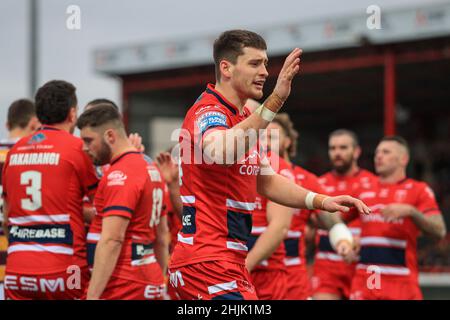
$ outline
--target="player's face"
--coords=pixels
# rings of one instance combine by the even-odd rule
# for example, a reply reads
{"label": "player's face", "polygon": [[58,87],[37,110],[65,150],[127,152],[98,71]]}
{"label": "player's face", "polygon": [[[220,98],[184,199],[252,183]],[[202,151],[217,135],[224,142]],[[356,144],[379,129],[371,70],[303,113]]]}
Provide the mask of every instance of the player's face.
{"label": "player's face", "polygon": [[[267,139],[268,139],[267,143],[268,149],[282,156],[284,155],[288,147],[289,147],[288,142],[288,138],[285,133],[283,129],[278,123],[272,122],[268,125],[267,130]],[[278,141],[278,146],[274,145],[272,145],[272,142],[275,142]]]}
{"label": "player's face", "polygon": [[93,130],[89,127],[85,127],[80,131],[80,135],[84,143],[83,149],[90,157],[95,165],[100,166],[109,163],[111,159],[112,153],[110,146],[106,143],[104,138],[102,134]]}
{"label": "player's face", "polygon": [[235,65],[231,65],[231,85],[240,97],[246,99],[250,98],[255,99],[260,99],[263,95],[263,90],[264,84],[268,75],[267,68],[266,68],[268,60],[266,51],[248,47],[243,48],[244,53],[238,57]]}
{"label": "player's face", "polygon": [[340,135],[336,136],[332,136],[329,141],[328,151],[331,164],[334,170],[341,174],[344,174],[348,172],[358,157],[358,152],[354,145],[351,137],[347,135]]}
{"label": "player's face", "polygon": [[398,168],[402,166],[402,162],[404,154],[401,146],[397,142],[393,141],[382,141],[376,148],[374,161],[375,163],[375,172],[381,176],[388,176],[395,172]]}

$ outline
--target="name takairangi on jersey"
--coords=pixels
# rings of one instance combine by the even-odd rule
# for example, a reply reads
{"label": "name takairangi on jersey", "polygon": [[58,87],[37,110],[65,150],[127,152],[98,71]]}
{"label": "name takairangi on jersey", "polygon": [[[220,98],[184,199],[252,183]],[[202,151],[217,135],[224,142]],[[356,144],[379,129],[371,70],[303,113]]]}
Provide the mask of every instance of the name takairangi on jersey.
{"label": "name takairangi on jersey", "polygon": [[59,165],[60,153],[52,152],[40,152],[36,153],[24,153],[12,154],[9,165],[11,166],[28,165],[55,165],[55,166]]}

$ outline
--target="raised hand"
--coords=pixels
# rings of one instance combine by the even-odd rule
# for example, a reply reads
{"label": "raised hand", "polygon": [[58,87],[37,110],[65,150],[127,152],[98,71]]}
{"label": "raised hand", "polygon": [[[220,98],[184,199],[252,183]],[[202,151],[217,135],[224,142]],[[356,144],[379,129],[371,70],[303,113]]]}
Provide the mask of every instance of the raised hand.
{"label": "raised hand", "polygon": [[291,84],[294,77],[300,70],[300,55],[302,54],[302,50],[296,47],[287,57],[281,70],[278,77],[276,85],[273,92],[276,96],[284,102],[288,97],[290,93],[291,89]]}
{"label": "raised hand", "polygon": [[159,168],[164,180],[169,184],[178,182],[178,166],[174,163],[170,154],[171,153],[165,152],[163,152],[158,155],[157,154],[156,161],[157,165]]}

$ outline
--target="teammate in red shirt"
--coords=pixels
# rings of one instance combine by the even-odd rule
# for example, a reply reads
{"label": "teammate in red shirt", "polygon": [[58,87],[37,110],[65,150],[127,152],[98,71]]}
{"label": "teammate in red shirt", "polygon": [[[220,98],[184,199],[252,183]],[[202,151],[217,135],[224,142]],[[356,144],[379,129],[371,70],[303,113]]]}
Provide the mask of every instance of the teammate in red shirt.
{"label": "teammate in red shirt", "polygon": [[445,238],[446,232],[446,227],[432,190],[426,183],[411,179],[406,177],[406,168],[409,161],[409,151],[407,143],[403,138],[396,136],[389,136],[382,139],[375,150],[375,168],[379,178],[369,190],[363,188],[357,190],[356,194],[372,208],[371,218],[361,217],[360,259],[357,266],[351,289],[351,299],[380,299],[385,300],[398,299],[403,300],[422,299],[422,295],[418,284],[417,239],[420,233],[439,239]]}
{"label": "teammate in red shirt", "polygon": [[[333,170],[320,177],[320,181],[326,194],[333,195],[348,194],[352,194],[354,190],[360,186],[368,189],[375,177],[373,174],[366,170],[359,168],[357,162],[361,152],[357,136],[354,132],[344,129],[339,129],[332,132],[329,137],[328,153]],[[327,231],[320,229],[317,232],[317,250],[314,263],[314,274],[312,280],[313,298],[319,300],[336,300],[349,298],[351,283],[355,270],[356,262],[344,261],[343,257],[339,256],[332,247],[330,243]],[[360,234],[360,222],[358,218],[348,224],[352,234],[357,239]]]}
{"label": "teammate in red shirt", "polygon": [[[290,224],[288,219],[281,219],[280,212],[277,212],[277,219],[285,222],[284,228],[283,232],[279,232],[286,236],[284,243],[276,250],[282,252],[278,256],[281,260],[286,279],[284,283],[285,299],[294,300],[303,300],[311,298],[310,280],[306,265],[306,244],[305,237],[307,224],[313,213],[316,213],[322,224],[328,229],[334,228],[338,223],[342,222],[337,215],[327,212],[304,209],[295,209]],[[276,116],[268,127],[269,136],[272,136],[272,132],[278,133],[277,137],[279,142],[278,154],[282,156],[284,165],[289,172],[291,177],[298,185],[318,193],[324,193],[322,188],[316,176],[299,166],[292,164],[290,158],[296,156],[298,134],[288,114],[286,113],[281,113]],[[340,255],[345,256],[351,254],[353,238],[350,235],[350,231],[341,225],[340,228],[344,228],[344,232],[347,236],[338,235],[335,245]],[[262,284],[266,292],[275,291],[271,284],[270,277],[266,277],[266,284]],[[277,279],[275,286],[281,286],[281,279]],[[276,238],[277,236],[273,234],[269,238]],[[267,260],[270,261],[272,257]]]}
{"label": "teammate in red shirt", "polygon": [[[8,152],[17,141],[21,138],[29,135],[35,132],[39,128],[40,124],[37,118],[34,103],[26,99],[20,99],[13,102],[8,109],[7,120],[6,126],[8,130],[8,138],[0,140],[0,182],[1,184],[1,174]],[[0,300],[4,300],[4,293],[3,282],[5,274],[8,241],[3,231],[3,199],[0,199]],[[0,185],[0,193],[4,192],[2,186]]]}
{"label": "teammate in red shirt", "polygon": [[256,192],[274,202],[294,208],[310,207],[334,211],[338,208],[349,210],[341,204],[356,205],[361,212],[370,212],[361,201],[350,197],[329,197],[312,193],[296,185],[280,175],[274,173],[266,159],[260,157],[257,145],[258,130],[266,128],[289,95],[292,79],[298,73],[301,50],[295,48],[287,58],[280,72],[274,91],[252,115],[244,105],[248,98],[261,98],[264,83],[268,75],[266,67],[267,58],[265,41],[257,34],[243,30],[231,30],[223,33],[214,45],[217,84],[209,86],[187,113],[180,136],[181,178],[182,183],[180,191],[183,204],[183,227],[178,236],[178,242],[174,250],[169,268],[171,282],[182,299],[258,299],[245,266],[245,260],[248,249],[246,245],[252,227],[251,214],[255,205]]}
{"label": "teammate in red shirt", "polygon": [[94,192],[98,182],[90,160],[82,150],[82,141],[72,135],[76,123],[77,102],[74,85],[63,81],[50,81],[38,90],[35,98],[37,115],[43,126],[34,134],[18,141],[8,154],[3,173],[3,191],[6,211],[5,218],[8,222],[9,240],[5,282],[6,296],[11,299],[69,299],[80,298],[87,283],[88,273],[86,263],[86,236],[83,223],[82,208],[82,200],[84,195]]}
{"label": "teammate in red shirt", "polygon": [[[253,213],[253,224],[250,237],[247,246],[249,251],[246,262],[247,268],[251,273],[251,278],[252,282],[255,287],[258,298],[262,300],[279,300],[286,299],[288,283],[287,271],[284,262],[286,256],[283,241],[287,234],[294,209],[282,206],[267,199],[257,194],[255,204],[255,209]],[[295,181],[291,166],[279,156],[277,152],[271,152],[268,153],[268,158],[278,163],[276,172],[293,182]],[[268,137],[273,136],[273,128],[276,124],[272,123],[267,127]]]}
{"label": "teammate in red shirt", "polygon": [[89,234],[100,234],[96,248],[92,275],[87,293],[87,299],[161,299],[164,288],[164,281],[161,267],[157,262],[155,255],[155,239],[156,227],[160,218],[163,201],[163,193],[164,185],[159,172],[155,166],[147,163],[142,156],[128,140],[119,112],[114,108],[107,104],[98,106],[84,112],[77,122],[86,150],[96,165],[103,165],[107,163],[111,165],[100,181],[94,202],[97,213],[91,225]]}

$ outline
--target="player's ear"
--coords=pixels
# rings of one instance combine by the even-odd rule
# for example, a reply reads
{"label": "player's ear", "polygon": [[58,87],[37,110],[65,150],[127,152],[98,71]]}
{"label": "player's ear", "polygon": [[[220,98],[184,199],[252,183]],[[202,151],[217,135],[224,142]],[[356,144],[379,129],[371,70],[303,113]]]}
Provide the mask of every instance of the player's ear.
{"label": "player's ear", "polygon": [[288,150],[290,147],[292,143],[292,141],[290,137],[286,137],[285,140],[284,144],[285,144],[284,146],[284,150]]}
{"label": "player's ear", "polygon": [[114,130],[110,128],[110,129],[105,130],[104,134],[103,135],[105,140],[108,144],[112,144],[114,143],[116,139],[115,135]]}
{"label": "player's ear", "polygon": [[219,65],[220,71],[220,76],[226,79],[227,79],[231,78],[233,65],[228,61],[226,60],[221,60]]}
{"label": "player's ear", "polygon": [[76,123],[77,119],[77,107],[75,106],[76,107],[71,107],[69,113],[67,117],[67,121],[70,123]]}
{"label": "player's ear", "polygon": [[354,158],[357,159],[359,158],[361,154],[361,150],[360,146],[356,146],[354,152]]}

